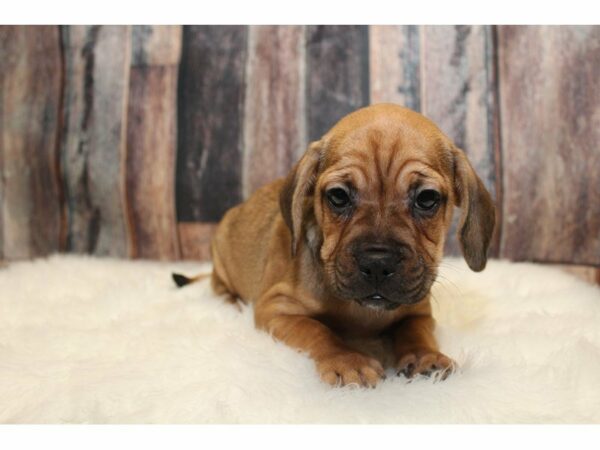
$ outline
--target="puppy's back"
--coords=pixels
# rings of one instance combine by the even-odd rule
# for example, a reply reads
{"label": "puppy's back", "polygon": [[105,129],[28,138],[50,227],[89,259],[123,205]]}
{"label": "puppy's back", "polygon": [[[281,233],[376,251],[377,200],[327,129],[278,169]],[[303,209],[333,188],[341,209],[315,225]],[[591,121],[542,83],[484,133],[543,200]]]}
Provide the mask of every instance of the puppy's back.
{"label": "puppy's back", "polygon": [[219,224],[211,244],[211,254],[216,275],[222,280],[230,292],[234,293],[246,301],[254,301],[259,294],[265,266],[268,261],[268,254],[272,252],[274,246],[278,247],[284,245],[286,228],[279,207],[279,195],[284,179],[279,179],[259,189],[245,202],[229,210]]}

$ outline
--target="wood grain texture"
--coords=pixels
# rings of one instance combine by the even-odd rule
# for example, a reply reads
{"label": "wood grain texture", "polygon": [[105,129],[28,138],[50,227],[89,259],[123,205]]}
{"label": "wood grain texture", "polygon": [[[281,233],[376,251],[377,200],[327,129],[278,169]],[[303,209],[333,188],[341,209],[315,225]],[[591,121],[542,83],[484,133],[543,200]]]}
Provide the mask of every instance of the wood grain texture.
{"label": "wood grain texture", "polygon": [[[126,164],[128,209],[132,232],[132,253],[134,257],[161,259],[177,259],[179,255],[175,206],[175,184],[177,91],[178,61],[180,49],[181,29],[177,27],[139,27],[133,26],[132,54],[145,56],[133,58],[129,84],[129,101],[127,121],[127,160]],[[175,55],[168,55],[167,50],[173,51]]]}
{"label": "wood grain texture", "polygon": [[179,249],[175,213],[175,192],[176,124],[176,102],[177,66],[155,66],[151,67],[132,67],[130,79],[127,137],[127,190],[130,219],[132,228],[133,257],[164,259],[176,259],[179,255]]}
{"label": "wood grain texture", "polygon": [[67,251],[125,257],[130,255],[130,232],[127,214],[124,180],[124,167],[126,147],[126,117],[128,94],[131,41],[130,28],[119,26],[70,26],[61,28],[65,65],[64,113],[61,147],[61,160],[66,200],[67,234]]}
{"label": "wood grain texture", "polygon": [[304,105],[305,96],[304,81],[304,26],[251,26],[249,30],[246,76],[246,88],[244,106],[244,197],[248,197],[255,190],[268,182],[285,175],[306,149],[306,139]]}
{"label": "wood grain texture", "polygon": [[188,260],[211,260],[210,247],[210,243],[216,229],[217,225],[213,223],[189,222],[179,222],[178,227],[182,254],[182,258]]}
{"label": "wood grain texture", "polygon": [[[520,260],[569,264],[581,278],[591,280],[600,273],[600,225],[600,27],[378,26],[136,26],[0,27],[0,259],[17,260],[64,250],[99,255],[206,259],[214,225],[228,208],[240,202],[259,186],[285,173],[311,140],[317,139],[342,116],[370,102],[396,102],[422,112],[436,122],[464,150],[499,203],[502,236],[497,236],[491,255]],[[450,254],[459,254],[453,230],[447,245]]]}
{"label": "wood grain texture", "polygon": [[[422,113],[436,123],[454,142],[458,147],[464,150],[476,171],[491,194],[493,198],[497,198],[496,136],[495,115],[493,43],[492,28],[488,26],[424,26],[422,34]],[[446,240],[446,254],[460,255],[460,248],[456,236],[457,216]],[[498,253],[498,235],[496,235],[489,254],[495,257]]]}
{"label": "wood grain texture", "polygon": [[1,207],[0,220],[2,257],[8,259],[28,258],[46,255],[61,249],[61,194],[57,150],[57,132],[59,128],[59,120],[62,66],[61,62],[59,30],[54,26],[1,26],[0,31],[0,158]]}
{"label": "wood grain texture", "polygon": [[307,108],[307,130],[309,141],[317,140],[343,116],[361,107],[369,104],[369,49],[368,26],[308,26],[306,32],[306,50],[307,66],[306,70]]}
{"label": "wood grain texture", "polygon": [[400,26],[375,25],[369,27],[369,56],[370,78],[370,103],[395,103],[417,111],[421,110],[421,27],[416,25]]}
{"label": "wood grain texture", "polygon": [[501,256],[515,260],[527,260],[600,265],[600,136],[600,26],[523,27],[503,27],[499,28],[498,40],[503,153],[504,214]]}
{"label": "wood grain texture", "polygon": [[137,66],[159,66],[178,65],[180,60],[181,52],[181,42],[182,27],[169,25],[137,25],[132,27],[132,65]]}
{"label": "wood grain texture", "polygon": [[245,64],[247,48],[247,26],[184,26],[182,52],[178,85],[178,138],[176,200],[178,221],[195,221],[214,222],[219,221],[226,210],[242,201],[242,133]]}

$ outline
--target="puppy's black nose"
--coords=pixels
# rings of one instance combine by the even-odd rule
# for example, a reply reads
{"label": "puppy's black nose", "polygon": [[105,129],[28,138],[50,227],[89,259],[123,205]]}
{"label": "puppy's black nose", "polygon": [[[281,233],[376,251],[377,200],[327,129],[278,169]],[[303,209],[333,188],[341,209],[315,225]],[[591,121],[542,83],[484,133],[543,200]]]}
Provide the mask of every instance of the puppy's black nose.
{"label": "puppy's black nose", "polygon": [[396,271],[400,259],[397,254],[384,247],[373,247],[368,249],[363,250],[360,254],[356,256],[358,267],[362,275],[371,283],[375,285],[379,285],[387,278],[391,277]]}

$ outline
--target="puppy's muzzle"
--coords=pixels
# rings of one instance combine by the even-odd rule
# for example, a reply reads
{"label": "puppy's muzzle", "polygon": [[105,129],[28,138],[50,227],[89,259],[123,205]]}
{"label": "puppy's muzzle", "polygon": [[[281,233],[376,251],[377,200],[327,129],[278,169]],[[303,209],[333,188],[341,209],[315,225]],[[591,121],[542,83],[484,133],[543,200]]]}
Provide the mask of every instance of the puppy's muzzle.
{"label": "puppy's muzzle", "polygon": [[413,303],[417,300],[414,296],[423,284],[422,271],[415,272],[414,264],[411,264],[413,254],[411,249],[406,245],[397,243],[389,244],[374,243],[370,242],[355,246],[352,253],[355,263],[355,273],[356,299],[361,305],[376,308],[392,309],[400,305]]}
{"label": "puppy's muzzle", "polygon": [[355,254],[355,259],[359,270],[362,276],[372,285],[377,289],[388,279],[395,274],[401,259],[398,253],[392,251],[390,247],[378,245],[380,246],[370,246],[362,250],[357,254]]}

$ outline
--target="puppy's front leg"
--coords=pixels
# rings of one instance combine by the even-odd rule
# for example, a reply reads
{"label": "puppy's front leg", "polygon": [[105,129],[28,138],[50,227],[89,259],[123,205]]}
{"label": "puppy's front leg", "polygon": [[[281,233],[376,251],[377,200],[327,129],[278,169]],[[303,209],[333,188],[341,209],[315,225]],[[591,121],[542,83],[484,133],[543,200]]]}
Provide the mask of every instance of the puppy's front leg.
{"label": "puppy's front leg", "polygon": [[396,367],[398,374],[402,373],[409,379],[419,374],[428,376],[439,370],[442,380],[446,378],[455,367],[455,363],[448,357],[438,351],[438,346],[433,333],[434,332],[435,322],[431,315],[416,315],[403,318],[393,328],[394,349],[397,363]]}
{"label": "puppy's front leg", "polygon": [[372,387],[384,376],[384,371],[379,361],[363,354],[349,349],[333,331],[319,321],[308,316],[305,308],[295,300],[285,296],[277,296],[270,299],[257,302],[255,309],[255,320],[258,327],[270,333],[277,339],[294,348],[308,353],[311,358],[315,360],[317,369],[322,380],[332,385],[338,385],[357,384],[361,386]]}

